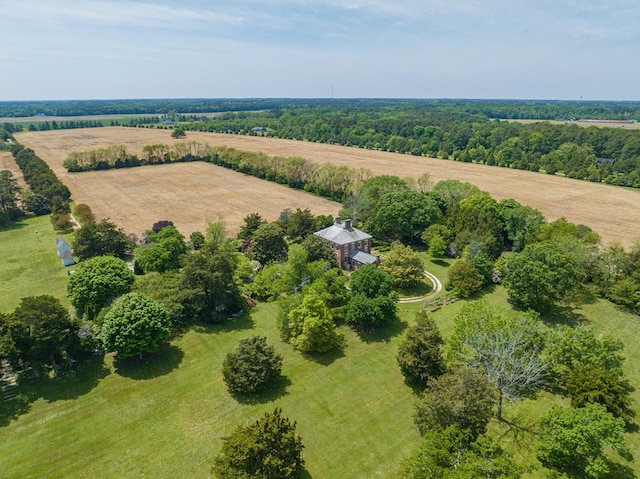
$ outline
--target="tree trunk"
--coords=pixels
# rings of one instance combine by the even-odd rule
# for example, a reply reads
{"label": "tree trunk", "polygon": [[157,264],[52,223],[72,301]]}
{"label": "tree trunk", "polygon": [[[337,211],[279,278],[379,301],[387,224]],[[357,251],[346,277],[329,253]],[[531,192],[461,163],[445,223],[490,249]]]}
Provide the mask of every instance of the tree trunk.
{"label": "tree trunk", "polygon": [[497,418],[498,420],[502,420],[502,411],[503,399],[503,395],[501,390],[499,390],[499,397],[497,411]]}
{"label": "tree trunk", "polygon": [[54,357],[54,356],[53,352],[50,356],[52,368],[53,368],[54,374],[56,376],[58,376],[58,372],[59,372],[57,364]]}

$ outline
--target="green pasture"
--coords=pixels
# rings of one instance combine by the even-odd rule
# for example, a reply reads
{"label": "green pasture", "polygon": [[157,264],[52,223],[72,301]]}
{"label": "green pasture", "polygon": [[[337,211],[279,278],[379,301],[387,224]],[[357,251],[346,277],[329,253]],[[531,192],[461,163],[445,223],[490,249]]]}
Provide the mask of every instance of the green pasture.
{"label": "green pasture", "polygon": [[[58,257],[55,242],[55,238],[60,235],[55,232],[48,215],[23,220],[8,228],[0,229],[0,312],[9,313],[19,304],[22,297],[48,294],[59,298],[65,306],[69,306],[66,296],[67,272],[74,267],[65,268]],[[61,235],[69,241],[72,235]]]}
{"label": "green pasture", "polygon": [[[173,477],[212,477],[211,466],[225,436],[239,424],[258,419],[265,412],[281,406],[284,415],[296,421],[303,441],[307,478],[393,478],[399,470],[402,461],[421,441],[412,420],[415,392],[404,383],[395,359],[400,341],[422,303],[400,304],[401,322],[384,331],[360,335],[345,327],[338,328],[345,338],[344,350],[325,355],[305,356],[281,341],[276,325],[277,304],[263,303],[225,325],[192,327],[176,337],[159,352],[139,360],[115,361],[111,355],[84,364],[74,373],[56,379],[22,380],[15,400],[0,403],[0,478]],[[241,340],[254,334],[263,335],[284,356],[283,380],[270,392],[252,399],[230,396],[222,379],[222,360]],[[597,331],[622,339],[625,344],[625,373],[633,386],[637,409],[640,404],[639,378],[640,368],[640,319],[603,300],[598,300],[542,320],[552,324],[570,320],[591,324]],[[492,421],[488,431],[523,464],[535,463],[536,419],[553,404],[567,404],[566,400],[543,392],[534,400],[527,400],[505,407],[505,422]],[[32,261],[33,277],[5,274],[6,264],[0,265],[4,285],[11,275],[28,286],[33,278],[51,276],[37,286],[45,293],[64,298],[65,272],[51,246],[53,273],[42,267],[45,261]],[[431,312],[446,339],[452,332],[453,319],[464,303],[460,301]],[[505,314],[518,314],[508,305],[503,287],[492,287],[483,296]],[[49,219],[28,220],[21,228],[0,233],[3,244],[7,238],[37,226],[40,235]],[[426,267],[445,283],[448,261],[425,261]],[[640,472],[636,464],[622,464],[612,477],[631,478]],[[635,456],[640,460],[640,434],[629,432],[628,439]],[[536,469],[525,476],[530,479],[549,478],[547,470]],[[27,244],[36,242],[33,230],[21,240]],[[10,310],[15,304],[3,298],[3,310]],[[17,289],[7,298],[24,293]]]}

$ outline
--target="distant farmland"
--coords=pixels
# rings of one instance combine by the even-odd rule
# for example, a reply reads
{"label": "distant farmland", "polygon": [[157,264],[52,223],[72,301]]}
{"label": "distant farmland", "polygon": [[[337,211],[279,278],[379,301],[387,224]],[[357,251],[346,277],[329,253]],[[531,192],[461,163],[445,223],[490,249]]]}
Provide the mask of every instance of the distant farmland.
{"label": "distant farmland", "polygon": [[540,210],[551,220],[563,217],[573,222],[589,226],[601,234],[605,242],[617,240],[628,246],[636,238],[640,238],[640,192],[616,187],[525,171],[315,143],[259,137],[188,132],[186,140],[172,140],[169,130],[115,127],[16,133],[17,141],[35,150],[48,163],[71,190],[75,201],[89,203],[98,217],[108,216],[128,231],[140,232],[159,219],[172,219],[183,233],[203,229],[205,220],[215,219],[220,214],[226,217],[231,231],[239,225],[243,216],[256,210],[268,219],[273,219],[283,208],[308,207],[316,214],[335,214],[339,208],[338,204],[233,172],[220,169],[208,164],[192,163],[75,174],[68,174],[61,164],[71,151],[92,149],[122,143],[132,153],[140,153],[144,145],[192,140],[213,145],[222,145],[248,151],[261,151],[270,155],[303,157],[311,161],[369,169],[375,174],[389,174],[404,177],[417,177],[428,172],[434,182],[444,179],[455,179],[471,182],[499,199],[512,198]]}

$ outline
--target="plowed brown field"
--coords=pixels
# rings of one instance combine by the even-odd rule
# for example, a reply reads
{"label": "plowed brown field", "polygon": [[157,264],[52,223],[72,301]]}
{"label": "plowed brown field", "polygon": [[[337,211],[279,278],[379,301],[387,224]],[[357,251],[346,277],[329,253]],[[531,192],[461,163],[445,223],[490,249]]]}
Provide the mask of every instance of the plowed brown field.
{"label": "plowed brown field", "polygon": [[13,155],[9,152],[4,151],[0,151],[0,171],[7,170],[11,172],[14,178],[22,188],[26,188],[27,186],[25,182],[21,171],[14,160]]}
{"label": "plowed brown field", "polygon": [[49,163],[61,180],[69,187],[76,202],[89,204],[98,217],[108,216],[128,231],[140,232],[159,219],[172,219],[184,233],[202,229],[206,220],[214,219],[220,214],[226,218],[231,232],[241,223],[242,217],[253,211],[259,211],[266,219],[273,219],[283,208],[308,207],[316,214],[335,214],[339,208],[337,204],[207,164],[192,163],[70,174],[61,165],[71,151],[92,149],[122,143],[131,153],[139,153],[146,144],[195,140],[213,145],[223,145],[247,151],[261,151],[269,155],[300,156],[311,161],[368,168],[375,174],[389,174],[404,177],[418,177],[427,171],[434,182],[444,179],[455,179],[471,182],[499,199],[512,198],[538,209],[550,220],[564,217],[573,222],[587,225],[600,233],[606,243],[617,239],[627,246],[640,236],[640,192],[606,185],[524,171],[354,148],[271,138],[188,132],[186,140],[171,139],[169,130],[111,127],[105,128],[16,133],[18,141],[36,151],[39,156]]}

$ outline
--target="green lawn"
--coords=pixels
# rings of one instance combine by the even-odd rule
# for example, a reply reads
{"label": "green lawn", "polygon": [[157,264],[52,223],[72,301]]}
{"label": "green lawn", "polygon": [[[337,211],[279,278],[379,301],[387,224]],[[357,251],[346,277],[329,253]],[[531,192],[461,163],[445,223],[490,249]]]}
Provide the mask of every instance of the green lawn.
{"label": "green lawn", "polygon": [[[284,415],[296,421],[305,446],[307,478],[391,478],[398,472],[401,462],[421,441],[412,421],[414,392],[405,384],[394,359],[404,331],[422,303],[400,304],[401,322],[388,331],[360,336],[344,326],[340,328],[346,339],[343,352],[307,358],[280,340],[275,321],[278,305],[267,303],[224,325],[192,328],[176,338],[157,355],[116,364],[111,356],[84,365],[75,375],[38,382],[21,382],[18,400],[0,403],[0,478],[74,477],[211,477],[211,465],[221,446],[221,439],[237,425],[261,417],[264,412],[281,406]],[[241,340],[254,334],[264,335],[284,357],[284,381],[272,392],[251,401],[239,400],[228,394],[221,375],[222,358]],[[637,409],[640,404],[640,318],[620,310],[608,302],[599,300],[574,310],[574,315],[602,332],[625,341],[626,373],[633,386]],[[489,432],[522,463],[535,463],[534,446],[538,438],[534,421],[553,404],[567,401],[544,392],[535,400],[527,400],[505,407],[504,416],[510,423],[492,421]],[[446,339],[452,333],[453,319],[463,304],[462,300],[431,313]],[[39,292],[64,297],[65,271],[61,266],[52,268],[54,280],[43,281]],[[505,289],[495,286],[483,296],[506,314],[516,314],[508,304]],[[38,243],[25,233],[28,227],[34,237],[36,226],[40,234],[49,224],[47,218],[1,234],[2,240],[23,230],[25,243]],[[444,283],[448,261],[426,264]],[[635,456],[640,459],[640,433],[627,435]],[[542,468],[525,476],[532,479],[549,477]],[[34,281],[44,260],[32,264]],[[54,266],[58,266],[54,247],[50,248]],[[4,308],[10,310],[14,305],[5,300]],[[634,474],[640,474],[639,466],[632,466]],[[57,293],[50,288],[59,282]],[[6,277],[4,263],[0,271]],[[29,282],[23,271],[21,278]],[[628,474],[616,477],[636,477]]]}
{"label": "green lawn", "polygon": [[[69,306],[66,296],[67,270],[62,264],[57,255],[55,239],[58,235],[53,229],[48,215],[24,220],[9,228],[0,230],[0,243],[2,250],[2,254],[0,262],[0,311],[5,313],[13,311],[22,297],[48,294],[59,298],[65,306]],[[62,235],[69,241],[70,235]]]}
{"label": "green lawn", "polygon": [[[87,365],[78,378],[51,380],[40,386],[23,385],[23,402],[2,403],[0,450],[2,477],[167,477],[210,477],[211,464],[221,445],[221,439],[238,424],[259,418],[265,411],[281,406],[285,415],[296,421],[305,446],[304,456],[310,478],[387,478],[393,475],[402,460],[418,443],[419,437],[412,423],[413,392],[405,384],[394,359],[405,323],[386,333],[362,338],[346,328],[340,328],[347,340],[343,353],[308,359],[281,341],[275,324],[276,304],[261,304],[247,316],[239,318],[228,325],[191,329],[154,357],[115,367],[110,356],[103,364]],[[287,379],[275,392],[252,402],[240,402],[229,395],[222,380],[221,367],[224,356],[236,347],[239,340],[254,334],[265,335],[284,357],[283,371]],[[406,315],[413,317],[418,306],[408,305],[402,307]]]}

